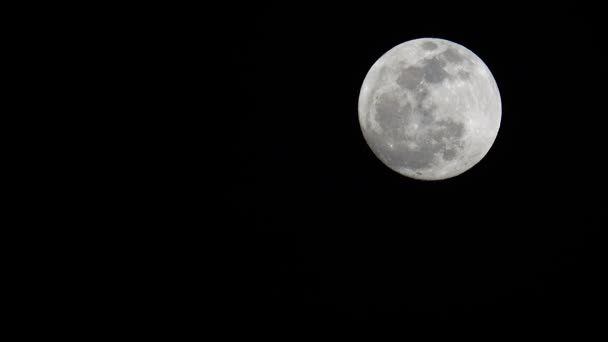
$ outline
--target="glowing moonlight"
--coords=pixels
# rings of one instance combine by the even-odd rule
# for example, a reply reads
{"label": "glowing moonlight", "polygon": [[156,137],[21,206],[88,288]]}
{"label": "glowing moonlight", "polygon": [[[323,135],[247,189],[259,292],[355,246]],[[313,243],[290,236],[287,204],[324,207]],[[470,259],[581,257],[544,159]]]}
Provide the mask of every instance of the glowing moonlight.
{"label": "glowing moonlight", "polygon": [[358,108],[360,125],[365,139],[373,152],[386,166],[403,175],[420,180],[438,180],[453,177],[463,173],[479,162],[488,152],[497,136],[501,119],[501,100],[497,85],[489,69],[479,57],[463,46],[443,39],[423,38],[405,42],[393,48],[379,58],[367,73],[360,92]]}

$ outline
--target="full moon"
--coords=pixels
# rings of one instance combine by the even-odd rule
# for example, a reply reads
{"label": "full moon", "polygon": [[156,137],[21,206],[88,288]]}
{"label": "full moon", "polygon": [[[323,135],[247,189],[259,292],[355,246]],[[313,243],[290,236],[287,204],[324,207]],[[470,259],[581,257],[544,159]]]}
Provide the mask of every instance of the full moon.
{"label": "full moon", "polygon": [[462,174],[478,163],[489,151],[497,136],[501,119],[501,100],[497,84],[489,69],[479,57],[463,46],[447,40],[432,38],[421,38],[402,43],[389,50],[372,65],[363,82],[359,96],[358,109],[360,126],[366,141],[373,153],[389,168],[407,177],[422,180],[442,180]]}

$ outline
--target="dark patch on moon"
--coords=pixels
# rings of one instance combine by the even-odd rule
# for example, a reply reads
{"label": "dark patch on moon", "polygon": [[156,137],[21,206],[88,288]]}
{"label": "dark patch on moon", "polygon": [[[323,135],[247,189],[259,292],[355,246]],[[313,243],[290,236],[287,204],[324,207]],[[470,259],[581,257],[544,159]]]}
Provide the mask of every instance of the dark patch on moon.
{"label": "dark patch on moon", "polygon": [[461,139],[463,135],[456,137],[452,138],[452,147],[448,148],[446,147],[444,151],[443,149],[442,155],[444,160],[449,161],[453,160],[457,155],[459,151],[463,150],[465,145],[463,140]]}
{"label": "dark patch on moon", "polygon": [[438,47],[437,44],[434,43],[430,41],[426,41],[422,43],[422,48],[425,50],[431,51],[436,49]]}
{"label": "dark patch on moon", "polygon": [[456,155],[456,151],[453,149],[446,149],[443,153],[443,159],[447,161],[450,161],[454,159]]}
{"label": "dark patch on moon", "polygon": [[436,107],[437,106],[433,105],[431,107],[427,109],[420,107],[418,109],[420,113],[421,117],[421,124],[426,125],[430,125],[434,120],[434,118],[433,113]]}
{"label": "dark patch on moon", "polygon": [[436,126],[438,126],[437,130],[433,133],[431,135],[435,137],[439,140],[443,137],[450,139],[450,140],[455,139],[462,137],[464,130],[464,124],[459,122],[455,122],[454,120],[450,119],[444,119],[437,121]]}
{"label": "dark patch on moon", "polygon": [[446,79],[449,75],[444,68],[447,63],[436,57],[434,57],[427,61],[424,67],[424,77],[427,82],[432,83],[438,83]]}
{"label": "dark patch on moon", "polygon": [[449,62],[456,63],[458,63],[464,60],[464,58],[456,49],[452,48],[448,48],[448,49],[444,51],[441,55],[444,58]]}
{"label": "dark patch on moon", "polygon": [[424,61],[422,67],[412,66],[402,69],[396,81],[399,86],[408,90],[412,90],[419,86],[423,79],[430,83],[438,83],[449,77],[449,73],[444,68],[447,63],[436,56],[428,60]]}
{"label": "dark patch on moon", "polygon": [[411,105],[409,104],[402,106],[394,95],[385,93],[385,94],[380,95],[375,104],[376,112],[376,120],[384,132],[395,139],[399,139],[403,137],[403,133],[400,133],[409,122],[412,109]]}
{"label": "dark patch on moon", "polygon": [[470,72],[464,71],[462,71],[462,70],[458,72],[458,75],[460,79],[468,80],[471,76]]}
{"label": "dark patch on moon", "polygon": [[414,66],[403,69],[400,73],[396,81],[400,87],[412,90],[418,86],[424,76],[424,70],[419,67]]}

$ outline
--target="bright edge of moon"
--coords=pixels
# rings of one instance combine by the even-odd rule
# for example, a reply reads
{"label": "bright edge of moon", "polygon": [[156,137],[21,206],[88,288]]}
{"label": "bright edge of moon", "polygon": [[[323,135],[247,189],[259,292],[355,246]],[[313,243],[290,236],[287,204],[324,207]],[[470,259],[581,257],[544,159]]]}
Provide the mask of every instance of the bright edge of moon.
{"label": "bright edge of moon", "polygon": [[500,94],[495,79],[487,66],[477,55],[463,46],[447,40],[434,38],[421,38],[402,43],[389,50],[372,65],[363,82],[359,96],[358,109],[360,126],[364,137],[372,152],[389,168],[407,177],[422,180],[441,180],[460,175],[475,165],[488,153],[496,138],[500,125],[502,108]]}

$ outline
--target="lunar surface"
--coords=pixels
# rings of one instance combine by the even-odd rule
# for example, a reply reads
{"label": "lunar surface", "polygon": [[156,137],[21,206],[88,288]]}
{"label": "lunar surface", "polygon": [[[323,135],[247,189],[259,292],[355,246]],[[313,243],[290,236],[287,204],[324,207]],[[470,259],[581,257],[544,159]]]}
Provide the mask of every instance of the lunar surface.
{"label": "lunar surface", "polygon": [[422,180],[440,180],[460,175],[478,163],[489,151],[497,136],[501,119],[501,100],[497,85],[489,69],[481,59],[465,47],[447,40],[431,38],[423,38],[405,42],[393,48],[380,57],[367,73],[360,91],[358,107],[360,124],[364,137],[374,154],[389,168],[405,176]]}

